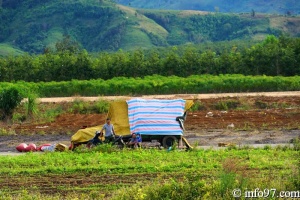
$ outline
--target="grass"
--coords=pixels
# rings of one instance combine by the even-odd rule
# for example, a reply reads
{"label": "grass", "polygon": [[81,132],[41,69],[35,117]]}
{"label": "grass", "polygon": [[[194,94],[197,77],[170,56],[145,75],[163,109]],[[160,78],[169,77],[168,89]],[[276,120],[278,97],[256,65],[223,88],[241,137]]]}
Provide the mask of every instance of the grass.
{"label": "grass", "polygon": [[242,110],[240,111],[247,110],[252,110],[273,109],[284,109],[293,108],[297,108],[300,106],[296,103],[280,102],[276,102],[276,100],[273,101],[275,102],[268,102],[257,99],[251,98],[241,97],[239,98],[235,98],[221,99],[213,104],[209,102],[205,102],[201,101],[198,100],[194,101],[194,105],[192,106],[191,111],[208,110]]}
{"label": "grass", "polygon": [[24,52],[16,48],[15,48],[9,44],[4,43],[0,43],[0,57],[11,56],[16,56],[24,54]]}
{"label": "grass", "polygon": [[134,8],[126,7],[121,5],[117,5],[120,9],[126,12],[128,17],[130,17],[132,21],[137,23],[139,28],[147,30],[148,32],[152,32],[153,34],[161,36],[164,38],[166,38],[168,34],[168,31],[166,30],[161,26],[157,24],[157,23],[143,15],[138,13],[137,10],[133,9]]}
{"label": "grass", "polygon": [[[268,148],[260,149],[248,148],[242,149],[236,148],[232,149],[212,150],[195,149],[191,151],[185,151],[175,150],[171,151],[151,149],[136,150],[128,149],[119,150],[106,146],[93,150],[78,150],[74,152],[30,153],[14,157],[0,156],[0,187],[1,191],[0,198],[13,199],[120,199],[232,199],[232,190],[237,187],[242,190],[260,188],[275,188],[279,190],[296,190],[299,184],[299,150],[291,147],[281,148]],[[130,198],[133,193],[134,197]]]}
{"label": "grass", "polygon": [[225,101],[220,101],[215,104],[215,109],[218,110],[229,110],[236,109],[238,107],[239,103],[238,101],[234,100],[227,100]]}
{"label": "grass", "polygon": [[109,102],[105,100],[99,100],[95,102],[91,103],[91,102],[84,101],[81,99],[75,99],[72,103],[71,107],[69,108],[68,112],[75,113],[85,114],[96,113],[98,114],[103,113],[107,113],[109,109]]}
{"label": "grass", "polygon": [[16,134],[15,130],[11,129],[12,128],[8,129],[0,128],[0,136],[11,135],[16,135]]}
{"label": "grass", "polygon": [[205,105],[200,101],[194,101],[194,103],[192,107],[190,109],[191,112],[202,110],[205,110]]}
{"label": "grass", "polygon": [[[126,50],[132,50],[136,49],[149,48],[153,47],[149,38],[146,33],[140,30],[136,27],[131,27],[127,29],[126,34],[123,39],[122,42],[123,43],[121,47]],[[131,42],[134,41],[134,44]]]}
{"label": "grass", "polygon": [[39,103],[36,97],[32,96],[26,101],[21,104],[16,110],[13,115],[13,123],[33,122],[37,123],[41,123],[50,122],[54,121],[56,117],[63,113],[71,113],[78,114],[76,113],[85,114],[90,114],[97,113],[95,114],[107,113],[109,108],[109,101],[103,100],[98,100],[94,102],[90,102],[84,101],[79,98],[74,100],[73,102],[60,104],[43,103]]}
{"label": "grass", "polygon": [[53,49],[55,49],[55,44],[58,40],[59,41],[63,39],[63,30],[59,28],[52,28],[48,33],[48,37],[46,38],[44,42],[45,42],[45,45]]}

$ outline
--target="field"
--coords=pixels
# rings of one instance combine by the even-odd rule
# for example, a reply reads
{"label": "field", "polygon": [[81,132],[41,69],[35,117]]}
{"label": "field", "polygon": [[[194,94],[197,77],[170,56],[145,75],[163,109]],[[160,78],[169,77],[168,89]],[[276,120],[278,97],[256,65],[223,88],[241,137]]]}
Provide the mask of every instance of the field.
{"label": "field", "polygon": [[[155,149],[119,150],[109,146],[103,146],[93,150],[82,148],[74,152],[36,153],[16,153],[15,146],[22,142],[40,145],[46,143],[62,143],[69,145],[71,136],[80,128],[84,126],[95,126],[103,123],[107,114],[82,114],[79,109],[75,113],[74,101],[80,101],[84,106],[96,103],[97,99],[75,97],[71,100],[60,98],[40,99],[39,108],[41,113],[46,113],[51,110],[69,110],[47,120],[34,119],[12,124],[1,123],[0,151],[3,156],[0,157],[0,199],[130,199],[233,199],[232,191],[237,187],[242,190],[260,188],[264,196],[275,200],[280,191],[299,191],[300,186],[299,177],[300,99],[299,92],[281,93],[247,94],[241,95],[236,94],[202,95],[150,96],[146,98],[177,98],[194,99],[195,105],[188,113],[187,120],[185,124],[186,131],[185,136],[195,148],[191,151],[184,151],[175,149],[171,151]],[[276,189],[276,193],[273,197],[263,189]],[[115,99],[128,97],[110,97]],[[135,194],[134,198],[129,194]]]}

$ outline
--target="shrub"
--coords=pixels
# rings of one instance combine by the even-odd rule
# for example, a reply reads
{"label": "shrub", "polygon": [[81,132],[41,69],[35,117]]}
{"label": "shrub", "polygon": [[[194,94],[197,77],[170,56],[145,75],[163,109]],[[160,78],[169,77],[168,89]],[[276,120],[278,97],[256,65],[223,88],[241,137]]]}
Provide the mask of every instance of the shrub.
{"label": "shrub", "polygon": [[12,118],[13,112],[16,107],[20,104],[23,98],[21,94],[16,88],[12,87],[11,88],[5,89],[0,93],[0,109],[2,113],[3,116],[2,117],[3,120],[11,120]]}
{"label": "shrub", "polygon": [[79,99],[75,99],[73,102],[72,108],[72,112],[77,113],[86,114],[87,112],[87,106],[86,104],[83,100]]}
{"label": "shrub", "polygon": [[109,109],[110,104],[109,103],[109,102],[104,100],[100,100],[96,102],[92,109],[95,113],[107,113]]}
{"label": "shrub", "polygon": [[83,100],[79,99],[75,99],[72,106],[71,111],[75,113],[85,114],[92,113],[98,113],[96,114],[103,113],[107,113],[109,108],[109,102],[104,100],[100,100],[94,103],[95,104],[91,104],[88,102],[84,102]]}
{"label": "shrub", "polygon": [[31,94],[28,96],[28,100],[25,105],[26,105],[27,115],[27,117],[31,119],[31,117],[32,119],[34,115],[38,113],[37,104],[37,95],[35,94]]}
{"label": "shrub", "polygon": [[236,109],[238,107],[239,103],[239,101],[231,100],[227,100],[229,101],[221,101],[215,104],[215,109],[219,110],[223,110]]}
{"label": "shrub", "polygon": [[190,111],[195,112],[193,111],[205,110],[205,105],[200,101],[196,101],[190,109]]}
{"label": "shrub", "polygon": [[268,103],[267,103],[259,100],[255,102],[255,106],[259,108],[260,109],[264,109],[268,108]]}

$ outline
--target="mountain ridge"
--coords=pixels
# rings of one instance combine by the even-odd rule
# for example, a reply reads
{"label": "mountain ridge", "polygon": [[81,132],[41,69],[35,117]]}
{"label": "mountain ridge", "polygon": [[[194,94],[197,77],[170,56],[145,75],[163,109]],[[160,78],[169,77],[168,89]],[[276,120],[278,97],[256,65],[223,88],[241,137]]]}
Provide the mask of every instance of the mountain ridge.
{"label": "mountain ridge", "polygon": [[1,55],[10,55],[13,47],[18,54],[21,51],[31,53],[42,53],[46,48],[50,48],[54,49],[57,42],[63,39],[67,34],[83,48],[91,52],[127,50],[133,50],[138,48],[147,49],[155,47],[165,47],[175,45],[182,45],[190,43],[195,44],[200,44],[204,42],[210,42],[236,40],[263,40],[266,36],[271,34],[277,36],[281,34],[288,34],[294,37],[298,37],[300,32],[300,18],[293,16],[286,16],[256,13],[224,14],[216,12],[212,12],[188,10],[160,10],[138,9],[118,4],[108,0],[67,0],[63,2],[56,0],[48,0],[44,1],[36,0],[3,0],[0,9],[0,44],[3,48],[0,52]]}
{"label": "mountain ridge", "polygon": [[275,14],[292,14],[296,15],[300,14],[300,2],[295,0],[285,0],[284,2],[279,0],[245,0],[241,1],[231,0],[189,0],[188,2],[185,0],[153,0],[149,1],[145,0],[117,0],[118,3],[125,5],[129,5],[136,8],[156,9],[160,9],[183,10],[197,10],[213,12],[232,13],[239,13],[250,12],[253,10],[256,12]]}

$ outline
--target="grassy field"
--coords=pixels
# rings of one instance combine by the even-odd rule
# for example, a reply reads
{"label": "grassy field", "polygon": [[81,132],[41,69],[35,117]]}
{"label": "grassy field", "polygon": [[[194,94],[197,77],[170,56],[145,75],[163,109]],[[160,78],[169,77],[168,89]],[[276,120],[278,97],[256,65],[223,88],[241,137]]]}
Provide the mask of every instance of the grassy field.
{"label": "grassy field", "polygon": [[[234,199],[232,191],[240,188],[243,200],[244,191],[258,189],[269,199],[274,199],[282,191],[295,191],[299,190],[300,179],[299,142],[296,141],[293,146],[288,146],[273,148],[266,146],[262,149],[229,147],[221,150],[203,149],[194,149],[190,151],[183,151],[175,148],[170,150],[146,149],[126,149],[120,150],[108,145],[99,146],[94,149],[79,148],[73,152],[60,152],[28,153],[18,156],[0,156],[0,199]],[[264,189],[276,191],[275,195]]]}

